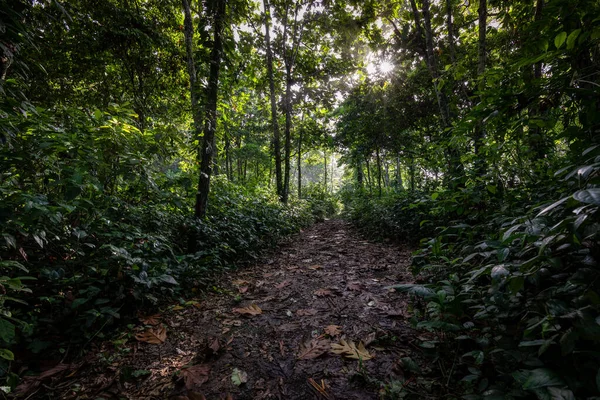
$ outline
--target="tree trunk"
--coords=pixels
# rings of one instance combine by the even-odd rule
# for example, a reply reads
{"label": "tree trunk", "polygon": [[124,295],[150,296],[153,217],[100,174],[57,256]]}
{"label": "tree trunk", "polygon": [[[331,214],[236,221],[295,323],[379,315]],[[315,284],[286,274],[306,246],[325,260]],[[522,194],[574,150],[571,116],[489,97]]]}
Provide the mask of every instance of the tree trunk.
{"label": "tree trunk", "polygon": [[[433,33],[431,23],[430,0],[423,0],[423,18],[424,26],[426,62],[431,76],[440,114],[441,124],[444,131],[443,135],[448,139],[449,129],[451,125],[448,101],[446,96],[438,86],[439,74],[437,63],[434,52],[433,39]],[[448,145],[446,149],[448,164],[448,170],[451,177],[456,178],[462,175],[463,168],[458,151],[454,146]],[[410,0],[416,25],[420,25],[420,19],[415,0]],[[420,26],[417,26],[417,32],[421,32]]]}
{"label": "tree trunk", "polygon": [[380,198],[382,195],[382,169],[381,164],[380,151],[378,147],[376,150],[376,158],[378,174],[377,178],[378,180],[378,194]]}
{"label": "tree trunk", "polygon": [[206,91],[206,104],[205,115],[204,136],[202,146],[198,156],[201,159],[200,164],[200,173],[198,186],[198,190],[196,198],[195,213],[196,218],[202,218],[206,215],[212,170],[213,154],[215,150],[213,147],[217,121],[217,108],[218,92],[222,47],[222,29],[223,19],[225,12],[225,0],[215,0],[213,12],[213,44],[210,56],[210,68],[208,84]]}
{"label": "tree trunk", "polygon": [[298,141],[297,158],[297,171],[298,175],[297,178],[298,194],[298,198],[302,198],[302,170],[301,166],[302,162],[302,149],[303,131],[304,130],[300,129]]}
{"label": "tree trunk", "polygon": [[364,174],[362,164],[359,157],[357,157],[356,160],[356,172],[357,182],[360,189],[362,189],[364,184],[363,182],[364,180]]}
{"label": "tree trunk", "polygon": [[200,141],[202,130],[202,122],[198,105],[199,101],[197,86],[197,78],[195,66],[195,61],[193,55],[193,38],[194,34],[190,6],[189,0],[182,0],[184,12],[184,35],[187,59],[187,66],[190,84],[190,88],[191,110],[193,119],[194,131],[194,136],[196,140]]}
{"label": "tree trunk", "polygon": [[275,86],[273,67],[273,57],[270,39],[270,8],[268,0],[263,0],[263,3],[265,11],[265,41],[267,60],[267,73],[269,82],[271,113],[271,121],[273,132],[273,149],[275,161],[275,168],[276,190],[280,200],[283,201],[284,190],[281,161],[281,153],[280,134],[277,113]]}
{"label": "tree trunk", "polygon": [[291,65],[286,65],[286,89],[284,103],[285,113],[284,156],[284,183],[282,199],[283,203],[287,203],[289,196],[290,174],[291,141],[292,108],[291,101],[291,88],[292,84],[291,69]]}
{"label": "tree trunk", "polygon": [[368,157],[365,157],[367,173],[367,181],[369,188],[369,193],[372,194],[372,182],[370,170],[370,165]]}
{"label": "tree trunk", "polygon": [[[478,89],[481,94],[480,97],[480,101],[484,101],[482,95],[485,89],[485,82],[484,75],[485,71],[487,44],[486,40],[487,20],[487,0],[479,0],[478,19],[478,65],[477,70],[478,80]],[[480,176],[484,175],[487,169],[484,155],[482,150],[485,133],[482,119],[475,126],[474,137],[475,167],[476,173]]]}
{"label": "tree trunk", "polygon": [[327,189],[328,176],[327,163],[327,159],[326,150],[323,151],[324,163],[324,187],[326,191]]}

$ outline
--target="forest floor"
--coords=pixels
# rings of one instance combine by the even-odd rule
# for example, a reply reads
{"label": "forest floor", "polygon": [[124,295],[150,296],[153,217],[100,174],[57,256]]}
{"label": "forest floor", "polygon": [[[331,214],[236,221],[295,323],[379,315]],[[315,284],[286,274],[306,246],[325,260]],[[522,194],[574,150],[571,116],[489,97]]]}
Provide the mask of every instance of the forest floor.
{"label": "forest floor", "polygon": [[385,393],[397,392],[400,397],[427,398],[422,378],[410,373],[425,363],[417,343],[420,334],[410,328],[407,298],[387,288],[395,283],[412,281],[409,271],[410,249],[396,245],[366,241],[345,221],[333,219],[315,225],[293,237],[255,266],[224,275],[219,286],[201,299],[170,307],[159,314],[140,316],[138,325],[129,329],[120,339],[100,344],[87,363],[66,365],[38,387],[35,396],[70,399],[273,399],[368,399],[387,398]]}

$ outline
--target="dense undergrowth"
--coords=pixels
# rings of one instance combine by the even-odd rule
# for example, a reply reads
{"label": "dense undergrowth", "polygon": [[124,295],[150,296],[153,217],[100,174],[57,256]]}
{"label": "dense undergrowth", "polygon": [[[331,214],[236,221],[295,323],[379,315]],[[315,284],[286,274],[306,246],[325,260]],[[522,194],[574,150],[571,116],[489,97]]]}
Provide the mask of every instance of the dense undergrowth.
{"label": "dense undergrowth", "polygon": [[[10,365],[13,360],[31,362],[31,354],[59,357],[69,349],[75,356],[88,341],[115,333],[115,327],[128,322],[141,310],[145,313],[167,301],[184,301],[207,290],[221,271],[255,260],[263,250],[272,247],[281,239],[329,213],[324,201],[292,200],[285,206],[267,189],[243,187],[218,176],[212,185],[209,216],[202,220],[192,218],[194,174],[176,154],[162,153],[166,148],[155,131],[144,134],[133,126],[129,111],[114,106],[110,113],[97,111],[92,117],[77,109],[62,110],[71,114],[71,127],[62,127],[53,120],[52,113],[39,110],[22,123],[22,133],[0,149],[1,184],[0,225],[3,239],[0,245],[2,276],[0,280],[0,329],[2,373],[14,387],[16,377]],[[195,252],[188,252],[189,237],[195,238]]]}
{"label": "dense undergrowth", "polygon": [[554,178],[529,189],[507,190],[499,197],[496,189],[465,185],[461,190],[427,193],[400,193],[375,199],[362,195],[346,196],[346,211],[349,217],[369,235],[414,239],[420,238],[420,245],[413,258],[413,270],[419,283],[395,285],[395,290],[412,294],[415,308],[413,322],[417,328],[433,332],[431,339],[420,344],[436,363],[442,362],[444,378],[441,387],[464,393],[464,398],[525,398],[532,396],[543,399],[595,398],[600,388],[600,283],[599,256],[600,157],[596,146],[586,150],[582,165],[568,165],[557,172]]}

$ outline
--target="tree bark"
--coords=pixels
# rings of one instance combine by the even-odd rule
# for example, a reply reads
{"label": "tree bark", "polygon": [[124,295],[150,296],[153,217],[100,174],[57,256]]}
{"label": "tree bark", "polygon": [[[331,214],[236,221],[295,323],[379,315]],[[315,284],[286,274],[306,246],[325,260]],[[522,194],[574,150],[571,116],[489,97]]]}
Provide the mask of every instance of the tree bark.
{"label": "tree bark", "polygon": [[265,11],[265,41],[267,60],[267,73],[269,82],[271,113],[271,121],[273,132],[273,149],[275,161],[275,169],[276,191],[280,201],[283,201],[284,188],[283,181],[281,159],[281,152],[280,133],[277,114],[276,98],[273,65],[273,57],[270,38],[270,8],[268,0],[263,0],[263,3]]}
{"label": "tree bark", "polygon": [[[485,89],[485,81],[484,76],[486,64],[486,58],[487,44],[486,40],[487,22],[487,0],[479,0],[478,19],[478,65],[477,69],[478,81],[478,89],[481,94],[480,97],[480,101],[484,101],[482,95]],[[476,173],[480,176],[484,175],[486,171],[486,166],[485,157],[482,150],[485,133],[482,119],[475,125],[474,137],[475,167]]]}
{"label": "tree bark", "polygon": [[326,191],[327,189],[328,176],[327,163],[327,157],[326,150],[323,150],[324,164],[324,187]]}
{"label": "tree bark", "polygon": [[298,171],[297,182],[298,198],[302,198],[302,170],[301,166],[302,162],[302,149],[303,131],[304,130],[300,129],[298,141],[297,158],[297,173]]}
{"label": "tree bark", "polygon": [[217,106],[220,68],[222,48],[222,27],[226,4],[225,0],[215,0],[212,11],[213,21],[213,44],[210,56],[210,68],[208,85],[206,89],[206,102],[205,115],[204,136],[201,150],[198,156],[200,159],[200,173],[198,186],[198,190],[196,198],[195,213],[196,218],[202,218],[206,215],[212,170],[213,156],[215,150],[213,147],[217,121]]}
{"label": "tree bark", "polygon": [[[430,0],[423,0],[423,11],[422,11],[424,27],[426,63],[430,72],[437,101],[440,113],[440,118],[442,123],[443,135],[449,140],[448,136],[451,125],[448,100],[445,94],[440,89],[438,85],[439,73],[434,52],[433,39],[433,33],[431,23]],[[460,160],[459,150],[449,143],[446,148],[446,152],[450,177],[457,178],[461,176],[464,168]],[[410,0],[416,24],[420,24],[420,19],[415,0]],[[417,26],[417,31],[420,32],[421,28]]]}
{"label": "tree bark", "polygon": [[283,203],[287,203],[289,197],[290,175],[291,138],[292,113],[291,96],[291,87],[292,83],[291,70],[291,65],[287,64],[286,67],[286,81],[285,104],[285,119],[284,152],[284,170],[283,195],[282,199]]}
{"label": "tree bark", "polygon": [[199,103],[199,99],[197,87],[197,78],[195,65],[195,61],[193,55],[193,38],[194,34],[190,6],[190,2],[187,0],[182,0],[184,12],[184,35],[187,58],[187,67],[190,84],[190,91],[191,107],[194,129],[194,138],[200,142],[202,131],[202,122],[198,105]]}

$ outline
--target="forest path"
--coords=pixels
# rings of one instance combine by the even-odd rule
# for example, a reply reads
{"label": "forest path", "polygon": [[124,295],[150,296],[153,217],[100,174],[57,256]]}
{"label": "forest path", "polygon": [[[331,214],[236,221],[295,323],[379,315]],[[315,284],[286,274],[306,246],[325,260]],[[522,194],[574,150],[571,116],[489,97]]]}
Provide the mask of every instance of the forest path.
{"label": "forest path", "polygon": [[[154,333],[162,340],[167,333],[164,343],[151,345],[152,335],[139,334],[137,342],[130,333],[128,343],[106,343],[100,351],[107,359],[112,354],[114,359],[104,363],[94,362],[88,370],[79,374],[85,376],[78,394],[63,393],[62,398],[191,399],[209,399],[376,399],[382,383],[401,378],[403,373],[401,358],[410,355],[414,334],[408,326],[405,297],[385,288],[395,283],[411,281],[407,269],[410,258],[409,250],[390,245],[365,241],[345,221],[333,219],[315,225],[294,236],[262,263],[224,276],[218,291],[186,307],[177,306],[159,315],[142,318],[138,332]],[[346,354],[333,354],[331,344],[342,344],[341,339],[349,344]],[[347,357],[357,352],[366,360],[360,361]]]}

